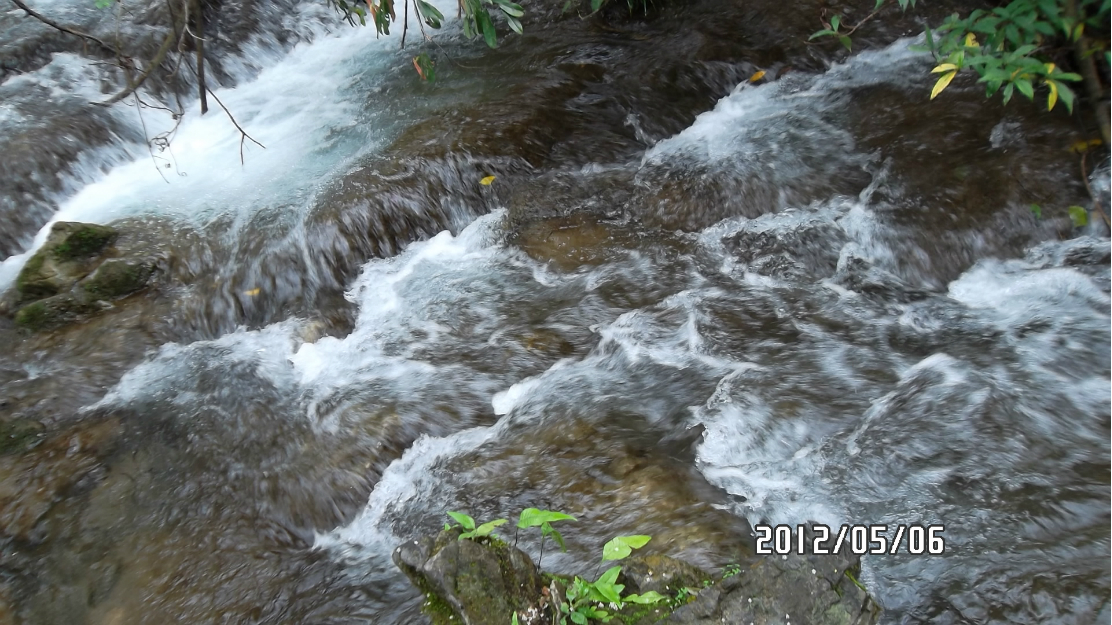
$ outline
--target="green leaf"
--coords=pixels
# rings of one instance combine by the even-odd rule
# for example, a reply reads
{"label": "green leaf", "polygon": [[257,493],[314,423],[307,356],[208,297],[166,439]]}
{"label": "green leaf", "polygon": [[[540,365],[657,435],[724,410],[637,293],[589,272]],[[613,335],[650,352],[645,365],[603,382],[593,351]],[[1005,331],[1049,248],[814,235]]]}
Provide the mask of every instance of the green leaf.
{"label": "green leaf", "polygon": [[550,523],[563,520],[577,521],[575,517],[558,511],[542,510],[535,508],[526,508],[520,513],[517,527],[523,529],[540,526],[545,523]]}
{"label": "green leaf", "polygon": [[830,26],[831,30],[835,31],[835,32],[839,30],[841,19],[840,15],[834,15],[830,21]]}
{"label": "green leaf", "polygon": [[653,604],[665,600],[664,596],[655,591],[649,591],[640,595],[636,594],[631,594],[622,598],[622,601],[629,603],[644,604]]}
{"label": "green leaf", "polygon": [[490,535],[494,528],[506,523],[507,519],[497,519],[480,525],[472,531],[461,534],[459,539],[470,538],[475,538],[484,537]]}
{"label": "green leaf", "polygon": [[101,9],[107,8],[113,4],[115,0],[97,0],[95,4],[96,8]]}
{"label": "green leaf", "polygon": [[523,30],[522,26],[520,22],[517,18],[506,15],[507,23],[511,29],[511,30],[520,35],[523,34]]}
{"label": "green leaf", "polygon": [[543,535],[552,537],[554,540],[560,547],[565,554],[567,550],[564,540],[559,532],[552,528],[546,521],[541,527]]}
{"label": "green leaf", "polygon": [[601,575],[596,583],[597,584],[606,584],[613,585],[621,571],[622,567],[619,565],[610,568]]}
{"label": "green leaf", "polygon": [[842,35],[838,38],[841,44],[849,50],[853,49],[852,48],[852,41],[850,37]]}
{"label": "green leaf", "polygon": [[519,18],[524,15],[524,9],[519,5],[508,0],[493,0],[506,15]]}
{"label": "green leaf", "polygon": [[821,36],[829,36],[837,34],[833,30],[826,29],[815,32],[808,39],[811,40]]}
{"label": "green leaf", "polygon": [[572,621],[578,625],[587,625],[588,621],[587,616],[577,610],[576,612],[572,612],[570,616]]}
{"label": "green leaf", "polygon": [[481,9],[476,13],[476,17],[484,38],[488,46],[493,49],[497,47],[497,37],[494,25],[485,9]]}
{"label": "green leaf", "polygon": [[1034,90],[1032,83],[1027,79],[1017,79],[1013,82],[1018,91],[1029,99],[1033,100]]}
{"label": "green leaf", "polygon": [[518,615],[517,614],[516,609],[512,614],[512,616],[511,625],[519,625]]}
{"label": "green leaf", "polygon": [[1075,99],[1075,95],[1069,87],[1063,84],[1052,81],[1057,88],[1058,94],[1061,99],[1066,106],[1068,111],[1072,114]]}
{"label": "green leaf", "polygon": [[623,559],[631,554],[633,549],[637,549],[642,547],[650,541],[652,537],[645,535],[635,535],[631,536],[622,536],[616,537],[604,545],[603,556],[603,561]]}
{"label": "green leaf", "polygon": [[458,512],[447,512],[447,515],[457,522],[462,527],[466,530],[470,531],[475,529],[475,522],[473,518],[466,514]]}
{"label": "green leaf", "polygon": [[1085,227],[1088,223],[1088,211],[1083,207],[1074,205],[1068,208],[1069,215],[1074,227],[1076,228]]}
{"label": "green leaf", "polygon": [[1014,84],[1010,83],[1004,87],[1003,94],[1003,101],[1006,105],[1010,100],[1013,94],[1014,88]]}
{"label": "green leaf", "polygon": [[605,0],[591,0],[591,5],[592,13],[598,12],[602,5]]}
{"label": "green leaf", "polygon": [[444,17],[442,13],[434,6],[423,0],[416,0],[421,15],[424,19],[424,22],[431,27],[437,29],[441,27]]}
{"label": "green leaf", "polygon": [[1031,204],[1029,208],[1034,215],[1036,219],[1042,219],[1042,212],[1041,207],[1037,204]]}

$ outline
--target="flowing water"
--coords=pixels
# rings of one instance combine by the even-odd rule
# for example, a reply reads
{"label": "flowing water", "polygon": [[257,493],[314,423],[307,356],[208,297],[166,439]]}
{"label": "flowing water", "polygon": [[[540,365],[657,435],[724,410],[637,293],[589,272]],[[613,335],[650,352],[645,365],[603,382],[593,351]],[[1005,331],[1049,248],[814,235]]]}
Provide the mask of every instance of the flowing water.
{"label": "flowing water", "polygon": [[[267,622],[418,623],[421,598],[389,560],[395,545],[441,526],[447,509],[493,519],[532,506],[576,514],[566,553],[545,554],[545,567],[575,573],[593,565],[600,543],[618,532],[652,534],[651,548],[714,569],[747,557],[754,523],[937,523],[946,525],[944,555],[865,556],[862,577],[893,623],[1089,623],[1109,617],[1110,245],[1106,238],[1055,239],[1060,222],[1035,220],[1007,181],[1069,188],[1058,173],[1038,174],[1045,136],[1022,115],[980,112],[974,140],[940,132],[983,104],[974,87],[947,113],[915,117],[925,60],[901,41],[817,73],[794,72],[757,86],[715,69],[737,88],[678,133],[633,106],[618,139],[568,148],[534,171],[515,157],[460,150],[416,158],[397,140],[438,110],[478,111],[513,90],[495,70],[506,61],[454,47],[480,74],[433,91],[414,84],[393,39],[321,28],[218,94],[265,150],[245,143],[224,117],[190,113],[177,131],[168,168],[156,168],[143,146],[123,139],[87,155],[98,167],[79,171],[57,196],[53,221],[115,222],[164,256],[165,284],[101,321],[22,341],[0,359],[7,413],[34,416],[61,433],[56,455],[50,442],[2,466],[8,477],[53,484],[59,472],[83,470],[25,533],[4,540],[2,607],[29,623]],[[40,73],[6,81],[54,80],[76,60],[62,55]],[[8,286],[34,246],[0,265],[0,282]],[[343,197],[378,192],[380,213]],[[173,122],[149,112],[148,134]],[[118,123],[136,131],[135,111],[122,111]],[[477,183],[487,173],[499,174],[489,190]]]}

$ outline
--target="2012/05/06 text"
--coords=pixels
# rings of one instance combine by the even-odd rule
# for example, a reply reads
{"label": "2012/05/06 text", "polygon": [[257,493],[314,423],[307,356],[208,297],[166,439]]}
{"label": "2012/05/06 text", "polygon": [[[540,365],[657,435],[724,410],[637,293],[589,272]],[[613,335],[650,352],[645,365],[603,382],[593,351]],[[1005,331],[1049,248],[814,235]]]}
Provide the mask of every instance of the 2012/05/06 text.
{"label": "2012/05/06 text", "polygon": [[855,555],[894,555],[901,552],[916,555],[939,555],[945,552],[944,525],[901,524],[892,526],[884,524],[856,525],[842,525],[835,530],[823,524],[797,525],[773,525],[758,524],[753,526],[757,536],[756,553],[762,555],[815,554],[819,555],[849,553]]}

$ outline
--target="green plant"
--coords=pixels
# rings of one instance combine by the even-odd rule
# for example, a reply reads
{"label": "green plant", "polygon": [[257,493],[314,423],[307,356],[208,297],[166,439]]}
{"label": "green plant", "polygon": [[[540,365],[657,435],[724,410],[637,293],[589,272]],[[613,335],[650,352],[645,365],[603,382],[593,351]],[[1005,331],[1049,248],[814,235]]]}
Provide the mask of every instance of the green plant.
{"label": "green plant", "polygon": [[540,566],[543,559],[545,539],[550,536],[559,546],[563,552],[567,551],[562,535],[552,527],[551,523],[564,520],[576,521],[575,517],[561,512],[531,508],[527,508],[520,513],[517,528],[526,529],[533,527],[540,527],[542,535],[540,554],[537,565]]}
{"label": "green plant", "polygon": [[468,539],[472,539],[491,536],[494,529],[499,526],[507,522],[507,519],[501,518],[478,525],[472,517],[464,513],[448,511],[446,514],[458,523],[458,525],[446,524],[444,526],[445,531],[454,527],[460,527],[465,530],[458,538],[459,540]]}
{"label": "green plant", "polygon": [[[565,601],[556,602],[558,622],[562,625],[567,625],[569,619],[577,625],[584,625],[592,619],[608,623],[612,616],[605,608],[606,604],[616,610],[621,610],[626,603],[651,605],[666,599],[654,590],[639,594],[622,595],[625,585],[616,583],[623,567],[615,566],[608,569],[595,582],[589,582],[580,577],[576,576],[565,592]],[[649,535],[618,536],[604,544],[602,562],[621,560],[629,556],[633,550],[642,547],[652,539]]]}
{"label": "green plant", "polygon": [[[1052,111],[1059,98],[1071,112],[1076,96],[1066,83],[1082,81],[1082,75],[1061,70],[1054,61],[1063,45],[1078,48],[1080,62],[1092,62],[1088,57],[1099,53],[1109,62],[1108,40],[1103,39],[1093,48],[1081,41],[1087,28],[1106,33],[1109,14],[1109,0],[1013,0],[1007,4],[989,10],[975,10],[964,17],[953,14],[935,28],[925,29],[926,45],[923,49],[932,53],[938,63],[931,72],[941,74],[930,93],[932,100],[949,86],[958,73],[964,70],[972,70],[985,85],[987,97],[1001,92],[1006,104],[1017,91],[1033,101],[1036,88],[1045,86],[1047,109]],[[835,37],[847,48],[851,47],[851,34],[890,4],[890,0],[877,0],[873,11],[854,26],[847,26],[841,16],[835,14],[810,38]],[[915,0],[896,0],[901,11],[915,6]]]}
{"label": "green plant", "polygon": [[721,575],[721,579],[727,579],[735,576],[741,573],[741,569],[739,565],[735,563],[731,563],[726,566],[723,570]]}

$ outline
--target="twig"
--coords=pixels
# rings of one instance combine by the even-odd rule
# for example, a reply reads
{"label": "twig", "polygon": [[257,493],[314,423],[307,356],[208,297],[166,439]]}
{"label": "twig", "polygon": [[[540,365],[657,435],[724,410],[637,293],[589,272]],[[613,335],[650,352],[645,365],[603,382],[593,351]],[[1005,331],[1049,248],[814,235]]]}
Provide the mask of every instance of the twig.
{"label": "twig", "polygon": [[401,43],[400,48],[404,50],[406,37],[408,26],[409,0],[406,0],[403,17],[403,32],[401,38]]}
{"label": "twig", "polygon": [[146,81],[156,68],[160,66],[171,46],[174,39],[175,32],[172,28],[170,31],[147,68],[139,78],[118,94],[107,100],[96,104],[103,106],[108,106],[120,101],[127,97]]}
{"label": "twig", "polygon": [[21,0],[11,0],[14,4],[25,12],[31,17],[60,31],[69,34],[91,41],[97,44],[102,48],[115,56],[120,56],[119,50],[110,46],[100,39],[94,36],[62,25],[36,12],[29,7]]}
{"label": "twig", "polygon": [[147,130],[141,111],[141,106],[138,94],[134,93],[136,104],[136,111],[139,118],[148,149],[154,163],[158,172],[165,182],[169,185],[169,182],[161,171],[157,158],[154,154],[150,139],[148,139]]}
{"label": "twig", "polygon": [[195,18],[196,34],[191,33],[194,39],[198,80],[199,97],[202,117],[208,110],[208,105],[206,95],[207,88],[206,86],[204,64],[204,41],[203,37],[204,31],[204,22],[203,7],[200,0],[194,0],[197,4]]}
{"label": "twig", "polygon": [[211,90],[207,91],[225,112],[230,120],[240,133],[241,134],[240,143],[240,149],[241,167],[244,163],[243,149],[244,143],[244,139],[248,139],[257,145],[264,149],[266,149],[264,145],[249,135],[237,122],[229,110]]}

